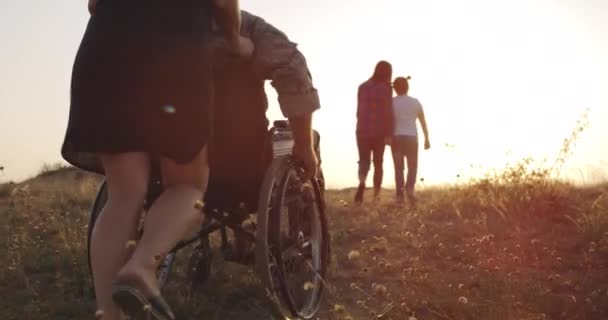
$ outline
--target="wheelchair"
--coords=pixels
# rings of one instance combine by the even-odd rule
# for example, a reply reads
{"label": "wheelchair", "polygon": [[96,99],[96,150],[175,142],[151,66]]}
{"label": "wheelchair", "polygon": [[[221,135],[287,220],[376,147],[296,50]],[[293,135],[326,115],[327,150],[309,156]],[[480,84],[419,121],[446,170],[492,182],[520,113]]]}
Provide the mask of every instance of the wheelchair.
{"label": "wheelchair", "polygon": [[[257,204],[253,214],[242,204],[226,211],[204,205],[205,218],[199,231],[192,238],[181,241],[163,258],[157,270],[158,281],[162,288],[167,281],[178,251],[190,245],[195,245],[188,262],[187,277],[191,290],[196,290],[209,278],[212,258],[210,239],[210,233],[219,232],[221,251],[225,260],[253,267],[262,282],[270,299],[285,317],[295,319],[312,319],[320,307],[330,260],[330,241],[324,199],[325,183],[321,168],[316,178],[306,180],[303,176],[303,169],[291,156],[293,137],[287,120],[275,121],[268,133],[266,144],[269,148],[266,170],[259,186]],[[88,230],[87,244],[89,249],[88,255],[90,268],[90,243],[92,231],[99,213],[108,197],[105,180],[100,187],[93,205]],[[144,209],[149,208],[162,191],[158,165],[153,163],[152,177]],[[315,131],[315,149],[320,160],[319,134]]]}

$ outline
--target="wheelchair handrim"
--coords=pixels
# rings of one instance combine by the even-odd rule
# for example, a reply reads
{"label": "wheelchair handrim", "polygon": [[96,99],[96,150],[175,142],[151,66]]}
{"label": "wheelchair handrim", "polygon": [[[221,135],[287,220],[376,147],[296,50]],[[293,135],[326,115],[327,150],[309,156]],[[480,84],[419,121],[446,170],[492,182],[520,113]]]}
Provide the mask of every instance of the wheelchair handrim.
{"label": "wheelchair handrim", "polygon": [[[275,301],[281,309],[288,308],[284,314],[288,313],[292,316],[307,319],[312,318],[319,308],[323,287],[323,283],[328,261],[328,251],[329,240],[324,213],[324,201],[317,182],[313,183],[315,202],[314,210],[316,234],[322,239],[313,244],[314,249],[313,256],[316,261],[312,267],[315,273],[311,297],[303,309],[298,309],[290,294],[285,281],[283,264],[280,256],[273,255],[270,240],[271,227],[273,222],[270,218],[276,214],[276,208],[271,207],[273,196],[280,198],[277,207],[282,207],[282,202],[289,177],[294,174],[297,167],[288,157],[281,157],[273,161],[263,183],[260,197],[258,217],[258,226],[262,228],[256,232],[257,239],[256,266],[265,284],[271,291],[272,297],[276,300],[279,293],[285,302]],[[275,281],[271,268],[274,264],[280,268],[278,273],[279,281]]]}

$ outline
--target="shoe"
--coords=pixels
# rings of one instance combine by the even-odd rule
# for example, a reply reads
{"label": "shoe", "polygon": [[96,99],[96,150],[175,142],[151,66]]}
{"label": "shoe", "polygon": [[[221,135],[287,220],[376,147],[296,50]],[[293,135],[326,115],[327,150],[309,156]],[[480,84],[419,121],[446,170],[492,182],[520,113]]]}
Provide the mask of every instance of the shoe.
{"label": "shoe", "polygon": [[356,194],[354,199],[355,203],[362,203],[363,199],[363,195],[365,190],[365,186],[364,184],[360,184],[358,187]]}
{"label": "shoe", "polygon": [[113,290],[112,297],[114,301],[125,314],[132,320],[147,320],[151,319],[156,320],[176,320],[175,316],[171,309],[164,299],[160,295],[153,297],[147,297],[139,290],[128,284],[115,284]]}

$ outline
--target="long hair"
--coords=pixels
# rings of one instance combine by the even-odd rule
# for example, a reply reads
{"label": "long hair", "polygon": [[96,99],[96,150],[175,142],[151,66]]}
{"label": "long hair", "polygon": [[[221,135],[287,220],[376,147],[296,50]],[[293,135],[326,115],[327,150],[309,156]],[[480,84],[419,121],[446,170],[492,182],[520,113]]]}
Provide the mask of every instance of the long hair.
{"label": "long hair", "polygon": [[392,66],[389,62],[382,60],[377,63],[373,74],[371,78],[370,79],[375,81],[388,83],[389,84],[391,83],[392,75]]}

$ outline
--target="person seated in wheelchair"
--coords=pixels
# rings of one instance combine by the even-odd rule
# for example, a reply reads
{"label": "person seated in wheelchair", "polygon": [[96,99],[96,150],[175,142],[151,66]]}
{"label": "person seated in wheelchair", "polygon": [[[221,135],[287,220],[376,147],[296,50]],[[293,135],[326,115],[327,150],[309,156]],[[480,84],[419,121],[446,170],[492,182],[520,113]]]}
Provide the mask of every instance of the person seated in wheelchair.
{"label": "person seated in wheelchair", "polygon": [[[270,80],[278,95],[278,100],[282,113],[288,120],[293,131],[295,143],[293,151],[296,158],[302,162],[309,174],[313,169],[317,172],[318,159],[309,159],[313,156],[319,157],[319,134],[312,131],[311,124],[312,113],[320,108],[318,93],[314,87],[305,57],[284,33],[261,18],[248,12],[241,10],[241,34],[251,39],[255,46],[254,56],[247,60],[224,59],[218,58],[215,64],[215,97],[213,137],[210,144],[210,177],[205,202],[207,210],[216,210],[228,213],[244,209],[251,213],[256,212],[260,186],[272,158],[272,150],[268,128],[270,123],[266,116],[268,101],[265,91],[265,81]],[[311,148],[315,149],[314,153],[309,152]]]}

